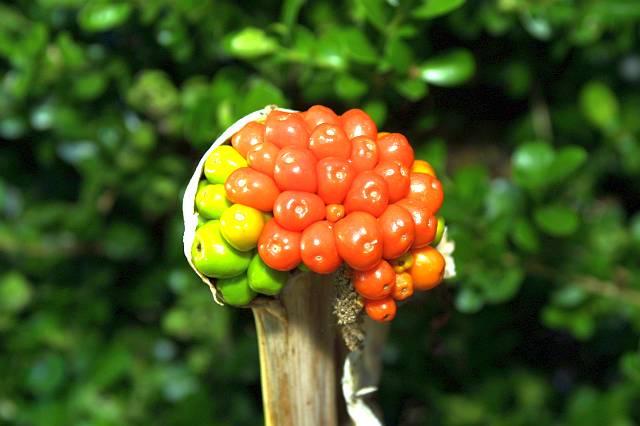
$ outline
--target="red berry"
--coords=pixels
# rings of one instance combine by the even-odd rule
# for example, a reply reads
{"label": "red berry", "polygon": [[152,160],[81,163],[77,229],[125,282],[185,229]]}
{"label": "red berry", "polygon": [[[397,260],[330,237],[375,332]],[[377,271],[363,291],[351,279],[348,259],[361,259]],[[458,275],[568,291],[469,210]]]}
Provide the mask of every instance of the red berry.
{"label": "red berry", "polygon": [[301,254],[302,260],[307,267],[314,272],[322,274],[326,274],[334,272],[342,264],[342,260],[338,254],[332,227],[327,221],[321,221],[313,224],[308,227],[302,232],[301,245]]}
{"label": "red berry", "polygon": [[319,105],[314,105],[305,112],[303,114],[304,119],[308,129],[311,133],[319,125],[325,123],[336,125],[340,125],[340,120],[333,110],[327,107]]}
{"label": "red berry", "polygon": [[410,188],[408,198],[419,201],[425,208],[429,209],[432,213],[436,213],[442,205],[444,197],[444,194],[441,182],[435,177],[428,174],[420,173],[412,173],[410,176]]}
{"label": "red berry", "polygon": [[246,156],[248,151],[253,147],[264,142],[265,125],[257,122],[248,122],[242,129],[232,136],[231,141],[232,146],[243,156]]}
{"label": "red berry", "polygon": [[274,217],[280,226],[288,230],[300,232],[313,223],[324,219],[325,215],[325,206],[322,200],[318,195],[306,192],[294,191],[283,191],[276,199],[273,208]]}
{"label": "red berry", "polygon": [[249,149],[246,155],[248,165],[254,169],[270,176],[273,176],[273,171],[276,159],[280,149],[276,145],[266,142],[254,146]]}
{"label": "red berry", "polygon": [[287,271],[296,267],[301,262],[300,247],[301,233],[287,230],[279,226],[273,218],[265,225],[258,241],[258,252],[262,260],[271,268],[281,271]]}
{"label": "red berry", "polygon": [[351,165],[347,161],[337,158],[330,157],[319,160],[316,167],[317,173],[317,192],[326,204],[339,204],[343,202],[355,178],[356,174]]}
{"label": "red berry", "polygon": [[349,139],[364,135],[374,140],[377,140],[377,126],[369,116],[363,111],[359,109],[351,109],[342,114],[340,118],[343,127]]}
{"label": "red berry", "polygon": [[397,307],[395,302],[392,297],[387,297],[380,300],[369,300],[365,299],[364,304],[365,311],[370,318],[378,322],[388,322],[392,320],[395,316],[397,311]]}
{"label": "red berry", "polygon": [[306,124],[301,114],[296,112],[292,113],[274,110],[267,117],[265,124],[265,131],[264,140],[279,147],[292,146],[303,148],[307,147],[309,135]]}
{"label": "red berry", "polygon": [[314,155],[319,160],[328,157],[334,157],[346,160],[349,159],[351,152],[351,144],[345,133],[340,126],[324,123],[317,126],[309,138],[309,148]]}
{"label": "red berry", "polygon": [[350,267],[356,270],[368,270],[375,266],[380,262],[382,255],[382,236],[375,217],[368,213],[362,212],[354,212],[337,222],[334,226],[334,232],[338,254]]}
{"label": "red berry", "polygon": [[309,150],[291,146],[289,146],[280,150],[275,162],[274,171],[274,179],[276,183],[281,190],[294,190],[315,193],[317,188],[316,165],[317,161],[313,155]]}
{"label": "red berry", "polygon": [[377,141],[377,143],[379,150],[380,161],[388,160],[401,162],[405,167],[409,169],[412,167],[414,160],[414,152],[406,137],[399,133],[390,133],[380,137]]}
{"label": "red berry", "polygon": [[380,162],[374,171],[384,179],[387,184],[389,191],[389,202],[393,203],[407,196],[410,186],[409,170],[401,163],[397,161],[392,161],[386,160]]}
{"label": "red berry", "polygon": [[389,198],[389,191],[386,183],[382,177],[372,171],[366,171],[359,174],[355,179],[344,201],[345,211],[348,214],[355,211],[362,211],[367,212],[376,217],[380,216],[387,207]]}
{"label": "red berry", "polygon": [[352,165],[356,172],[360,172],[374,169],[378,162],[379,157],[378,154],[378,148],[374,140],[366,136],[360,136],[351,140],[352,148],[350,159]]}
{"label": "red berry", "polygon": [[382,234],[383,244],[383,258],[388,259],[395,259],[406,253],[411,247],[414,242],[415,236],[415,227],[413,218],[409,212],[400,206],[394,204],[388,206],[384,213],[378,219],[378,223]]}
{"label": "red berry", "polygon": [[280,192],[272,178],[249,167],[244,167],[234,171],[227,179],[225,183],[225,188],[228,199],[234,203],[241,204],[252,207],[265,212],[269,212],[273,209],[273,205]]}
{"label": "red berry", "polygon": [[366,299],[375,300],[383,299],[391,294],[394,288],[396,275],[390,264],[383,260],[372,269],[365,271],[354,271],[353,276],[353,284],[356,292]]}

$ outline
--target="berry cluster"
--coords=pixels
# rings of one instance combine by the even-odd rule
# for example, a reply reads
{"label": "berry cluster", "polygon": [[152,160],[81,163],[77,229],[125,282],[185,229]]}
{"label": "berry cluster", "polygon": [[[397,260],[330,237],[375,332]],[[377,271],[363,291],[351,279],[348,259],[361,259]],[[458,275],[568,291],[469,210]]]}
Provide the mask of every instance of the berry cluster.
{"label": "berry cluster", "polygon": [[362,110],[352,109],[339,116],[325,106],[314,106],[304,112],[271,111],[264,122],[251,121],[231,138],[231,144],[218,146],[204,162],[204,177],[196,194],[195,203],[201,221],[196,232],[192,250],[192,262],[202,274],[217,279],[216,286],[227,304],[246,305],[258,294],[276,295],[287,281],[289,271],[295,268],[307,269],[320,274],[333,273],[345,262],[351,272],[354,289],[362,297],[366,313],[376,321],[390,321],[396,314],[396,301],[406,300],[415,291],[429,290],[441,282],[445,267],[444,257],[434,248],[444,231],[444,220],[435,216],[443,201],[442,187],[431,166],[425,161],[415,160],[412,147],[402,134],[379,132],[371,118]]}

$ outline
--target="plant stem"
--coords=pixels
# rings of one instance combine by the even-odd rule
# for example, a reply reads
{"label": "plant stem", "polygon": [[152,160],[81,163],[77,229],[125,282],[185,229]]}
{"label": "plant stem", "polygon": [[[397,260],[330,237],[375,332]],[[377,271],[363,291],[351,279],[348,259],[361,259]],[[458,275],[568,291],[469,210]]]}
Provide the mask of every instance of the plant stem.
{"label": "plant stem", "polygon": [[267,300],[252,306],[258,336],[265,425],[270,426],[310,426],[314,425],[333,426],[338,424],[337,402],[338,398],[336,375],[342,365],[337,361],[335,320],[332,315],[332,304],[335,297],[335,288],[328,277],[309,273],[297,273],[289,281],[278,300]]}

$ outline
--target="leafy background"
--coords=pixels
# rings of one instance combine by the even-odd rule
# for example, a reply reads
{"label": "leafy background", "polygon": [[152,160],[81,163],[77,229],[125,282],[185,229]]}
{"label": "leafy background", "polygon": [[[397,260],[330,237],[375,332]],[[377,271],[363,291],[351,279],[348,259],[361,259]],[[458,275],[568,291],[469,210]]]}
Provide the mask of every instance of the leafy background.
{"label": "leafy background", "polygon": [[213,138],[238,117],[270,103],[301,109],[320,102],[341,111],[357,105],[367,109],[382,129],[407,133],[420,157],[431,160],[443,178],[447,195],[444,211],[457,244],[458,279],[403,306],[392,327],[379,398],[389,425],[631,425],[640,423],[640,139],[640,3],[634,0],[306,0],[222,2],[151,0],[17,0],[0,6],[0,423],[22,425],[157,425],[254,425],[261,422],[257,352],[250,312],[216,307],[206,289],[187,268],[181,253],[180,194],[197,159]]}

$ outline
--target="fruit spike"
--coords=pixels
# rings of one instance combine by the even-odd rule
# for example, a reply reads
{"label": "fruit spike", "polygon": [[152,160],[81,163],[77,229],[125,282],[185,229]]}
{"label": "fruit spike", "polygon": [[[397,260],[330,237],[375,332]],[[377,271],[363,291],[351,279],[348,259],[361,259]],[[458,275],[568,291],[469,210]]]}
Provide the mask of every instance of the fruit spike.
{"label": "fruit spike", "polygon": [[378,132],[376,125],[363,110],[352,109],[339,116],[329,108],[317,105],[302,113],[273,110],[263,122],[249,122],[230,138],[230,143],[214,149],[204,163],[204,180],[200,184],[194,202],[203,224],[199,226],[192,250],[194,264],[202,274],[226,280],[217,285],[227,303],[237,305],[248,303],[258,293],[273,296],[280,292],[288,277],[287,272],[300,268],[323,274],[335,272],[344,262],[352,271],[354,288],[362,298],[366,313],[376,321],[390,321],[396,314],[396,302],[410,298],[414,292],[431,289],[440,283],[444,272],[445,258],[433,247],[442,237],[444,220],[435,216],[443,201],[442,186],[429,162],[414,159],[414,152],[406,137],[399,133]]}

